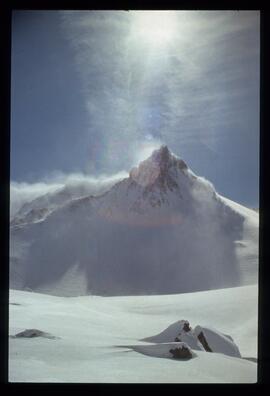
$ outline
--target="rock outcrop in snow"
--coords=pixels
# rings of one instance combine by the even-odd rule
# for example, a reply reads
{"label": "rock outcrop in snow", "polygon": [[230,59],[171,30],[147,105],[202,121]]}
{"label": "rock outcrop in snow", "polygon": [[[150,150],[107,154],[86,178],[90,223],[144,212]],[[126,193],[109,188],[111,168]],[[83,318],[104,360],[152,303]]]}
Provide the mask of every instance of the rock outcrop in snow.
{"label": "rock outcrop in snow", "polygon": [[175,359],[189,359],[193,357],[192,354],[191,350],[188,345],[184,343],[179,343],[182,344],[174,348],[171,348],[169,351]]}
{"label": "rock outcrop in snow", "polygon": [[[241,285],[245,276],[245,248],[241,248],[241,256],[238,256],[237,247],[244,236],[244,224],[248,215],[243,214],[222,199],[211,184],[194,174],[181,159],[172,154],[166,146],[162,146],[136,168],[132,169],[129,176],[118,182],[102,195],[68,199],[66,194],[64,203],[59,200],[59,191],[51,194],[48,205],[44,207],[47,198],[36,199],[31,210],[31,203],[27,204],[18,217],[12,220],[10,234],[10,288],[25,289],[58,295],[81,295],[85,294],[116,295],[157,294],[180,293]],[[248,268],[250,279],[257,272],[256,253],[251,251],[250,256],[255,264]]]}
{"label": "rock outcrop in snow", "polygon": [[160,334],[142,339],[141,341],[156,343],[161,344],[166,344],[172,342],[172,341],[186,344],[190,349],[195,350],[210,352],[221,353],[230,356],[237,357],[241,357],[239,349],[233,340],[231,336],[222,333],[214,328],[198,326],[193,330],[187,320],[180,320],[171,325],[162,332]]}
{"label": "rock outcrop in snow", "polygon": [[138,352],[148,356],[162,358],[172,358],[182,360],[187,360],[193,358],[197,356],[195,352],[191,349],[189,345],[183,342],[179,343],[173,342],[167,342],[169,343],[152,344],[138,345],[134,345],[124,346],[130,348],[136,352]]}
{"label": "rock outcrop in snow", "polygon": [[15,338],[34,338],[41,337],[50,339],[54,339],[59,338],[54,336],[49,333],[36,329],[26,329],[18,333],[13,336],[10,337]]}

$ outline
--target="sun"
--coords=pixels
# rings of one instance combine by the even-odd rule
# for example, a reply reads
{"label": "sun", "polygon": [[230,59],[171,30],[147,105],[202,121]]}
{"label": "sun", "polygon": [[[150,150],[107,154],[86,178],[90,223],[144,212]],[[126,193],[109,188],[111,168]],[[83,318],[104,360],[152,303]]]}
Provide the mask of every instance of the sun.
{"label": "sun", "polygon": [[132,35],[143,42],[152,46],[161,46],[169,43],[173,38],[176,32],[176,17],[174,11],[169,11],[165,10],[163,11],[133,11],[133,18]]}

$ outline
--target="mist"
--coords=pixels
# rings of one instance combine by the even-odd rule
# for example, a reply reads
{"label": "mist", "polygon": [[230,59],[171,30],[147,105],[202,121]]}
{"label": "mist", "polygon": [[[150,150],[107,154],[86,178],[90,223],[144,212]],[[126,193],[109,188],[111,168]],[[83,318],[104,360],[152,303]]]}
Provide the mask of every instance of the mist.
{"label": "mist", "polygon": [[63,193],[66,194],[66,199],[76,198],[91,195],[99,195],[105,192],[117,182],[127,176],[127,172],[121,172],[110,176],[102,174],[98,177],[94,177],[80,173],[68,174],[58,171],[46,176],[41,182],[36,183],[16,182],[11,180],[10,187],[10,216],[11,218],[22,209],[23,205],[30,203],[37,198],[51,196],[53,200],[56,192],[61,193],[62,199],[63,201]]}

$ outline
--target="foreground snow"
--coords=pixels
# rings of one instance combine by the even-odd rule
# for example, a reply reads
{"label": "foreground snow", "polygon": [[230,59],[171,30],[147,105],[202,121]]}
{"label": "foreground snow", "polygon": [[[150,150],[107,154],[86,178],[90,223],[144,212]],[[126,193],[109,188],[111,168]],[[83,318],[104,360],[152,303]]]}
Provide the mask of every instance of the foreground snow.
{"label": "foreground snow", "polygon": [[[156,296],[110,297],[85,296],[81,297],[58,297],[22,291],[10,290],[10,336],[27,329],[38,329],[60,338],[51,339],[45,338],[10,338],[9,381],[14,382],[63,382],[170,383],[234,383],[254,383],[257,379],[257,364],[244,358],[257,358],[257,285],[185,294]],[[212,353],[196,350],[194,359],[182,361],[166,358],[165,347],[138,340],[157,335],[179,319],[187,319],[194,327],[199,324],[204,328],[214,328],[225,334],[229,334],[239,348],[242,358],[231,357],[220,353]]]}

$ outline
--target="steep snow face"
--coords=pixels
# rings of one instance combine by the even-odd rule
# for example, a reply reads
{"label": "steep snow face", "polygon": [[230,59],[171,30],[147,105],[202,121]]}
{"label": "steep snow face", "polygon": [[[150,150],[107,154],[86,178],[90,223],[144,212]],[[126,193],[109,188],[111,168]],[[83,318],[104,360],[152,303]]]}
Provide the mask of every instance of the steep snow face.
{"label": "steep snow face", "polygon": [[256,252],[254,254],[254,265],[247,268],[240,265],[245,259],[245,254],[237,255],[236,244],[244,238],[244,225],[246,216],[219,196],[211,184],[193,173],[182,160],[173,155],[166,146],[162,146],[136,168],[132,169],[129,176],[117,183],[101,196],[86,196],[70,200],[51,209],[38,207],[43,212],[39,219],[23,216],[18,223],[15,218],[11,226],[11,247],[10,258],[11,274],[10,279],[12,288],[29,288],[33,290],[60,295],[78,295],[90,293],[101,295],[123,295],[176,293],[242,285],[245,270],[249,272],[249,281],[253,281],[254,275],[257,271]]}

